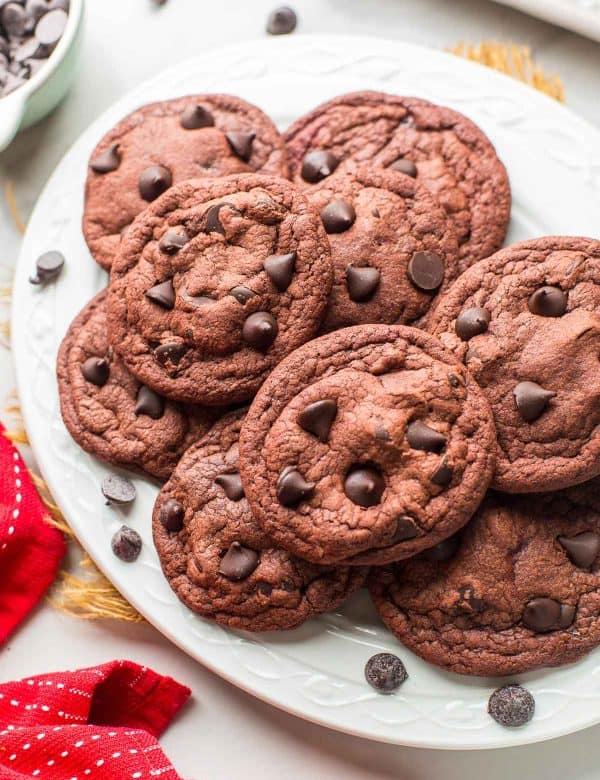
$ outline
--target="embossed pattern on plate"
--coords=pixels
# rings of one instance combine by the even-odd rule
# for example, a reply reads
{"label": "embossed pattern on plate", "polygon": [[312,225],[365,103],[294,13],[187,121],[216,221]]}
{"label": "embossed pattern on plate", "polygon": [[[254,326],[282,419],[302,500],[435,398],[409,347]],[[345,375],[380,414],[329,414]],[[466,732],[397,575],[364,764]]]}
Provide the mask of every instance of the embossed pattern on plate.
{"label": "embossed pattern on plate", "polygon": [[[296,36],[287,40],[272,39],[212,52],[166,72],[127,95],[102,116],[74,144],[51,177],[32,215],[16,272],[12,329],[18,384],[27,430],[43,475],[82,544],[120,591],[162,632],[186,652],[243,689],[286,710],[322,724],[373,739],[416,746],[465,749],[516,745],[554,737],[600,722],[600,651],[571,667],[534,673],[520,678],[535,694],[537,707],[535,719],[523,730],[502,730],[486,713],[487,697],[498,681],[464,678],[439,671],[400,647],[379,622],[365,593],[357,594],[340,613],[325,615],[292,632],[254,636],[225,630],[192,614],[177,601],[162,576],[151,540],[150,517],[157,486],[135,476],[139,496],[127,514],[103,504],[99,486],[109,468],[81,451],[70,438],[60,419],[54,364],[58,346],[74,314],[108,281],[104,272],[91,261],[80,230],[87,159],[98,138],[128,112],[149,101],[193,92],[220,91],[235,93],[263,107],[282,127],[324,99],[355,89],[374,89],[420,96],[449,105],[469,115],[488,133],[508,167],[515,198],[509,240],[550,233],[595,234],[600,210],[600,133],[548,98],[501,75],[445,54],[395,42],[361,38]],[[376,695],[363,681],[364,662],[381,649],[400,653],[411,676],[396,696]],[[50,248],[64,252],[68,264],[57,283],[40,290],[26,282],[38,254]],[[123,564],[110,553],[110,537],[123,520],[138,530],[145,542],[137,563]]]}

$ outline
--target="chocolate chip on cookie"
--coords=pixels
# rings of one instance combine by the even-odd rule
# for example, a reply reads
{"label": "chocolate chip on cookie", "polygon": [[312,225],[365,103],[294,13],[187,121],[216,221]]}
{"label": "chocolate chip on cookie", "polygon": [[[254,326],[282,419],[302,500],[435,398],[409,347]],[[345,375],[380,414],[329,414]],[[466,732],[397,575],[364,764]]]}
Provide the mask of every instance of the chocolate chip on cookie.
{"label": "chocolate chip on cookie", "polygon": [[[244,401],[252,396],[275,365],[287,354],[314,336],[322,322],[332,279],[329,244],[319,218],[302,193],[289,182],[256,174],[190,181],[172,188],[137,218],[135,230],[123,238],[112,272],[108,306],[110,336],[115,349],[134,376],[162,396],[188,402],[216,405]],[[175,252],[165,252],[165,243],[171,247],[174,234],[186,236]]]}
{"label": "chocolate chip on cookie", "polygon": [[288,175],[287,156],[283,142],[271,120],[259,109],[239,98],[225,95],[207,94],[180,98],[147,105],[129,115],[107,133],[94,150],[90,159],[83,224],[84,235],[95,260],[108,269],[119,246],[121,232],[146,206],[173,184],[197,177],[258,172],[284,177]]}
{"label": "chocolate chip on cookie", "polygon": [[280,546],[313,563],[380,564],[407,557],[446,538],[466,523],[483,497],[494,467],[495,437],[491,412],[483,394],[468,374],[436,340],[419,330],[400,326],[366,325],[336,331],[300,347],[275,368],[255,397],[243,426],[240,443],[240,469],[248,500],[260,525]]}
{"label": "chocolate chip on cookie", "polygon": [[324,567],[299,560],[280,548],[266,536],[254,519],[240,479],[238,459],[238,440],[244,417],[244,410],[229,414],[217,423],[203,440],[192,446],[184,455],[170,479],[158,496],[154,511],[153,527],[154,539],[164,573],[176,594],[190,609],[223,625],[254,631],[266,631],[295,628],[311,616],[336,608],[364,581],[366,570],[360,567]]}
{"label": "chocolate chip on cookie", "polygon": [[500,451],[493,486],[508,492],[536,492],[564,488],[600,475],[600,377],[598,366],[600,351],[600,242],[592,239],[564,237],[543,237],[510,246],[466,271],[438,300],[427,321],[427,328],[464,362],[486,394],[494,413]]}
{"label": "chocolate chip on cookie", "polygon": [[489,256],[501,246],[506,234],[510,216],[511,195],[507,174],[491,143],[474,123],[458,112],[419,99],[372,92],[359,92],[335,97],[294,122],[284,135],[290,158],[292,179],[302,186],[309,187],[331,175],[335,171],[351,170],[357,164],[366,164],[404,173],[427,187],[446,211],[454,227],[459,243],[459,265],[461,271],[478,260]]}

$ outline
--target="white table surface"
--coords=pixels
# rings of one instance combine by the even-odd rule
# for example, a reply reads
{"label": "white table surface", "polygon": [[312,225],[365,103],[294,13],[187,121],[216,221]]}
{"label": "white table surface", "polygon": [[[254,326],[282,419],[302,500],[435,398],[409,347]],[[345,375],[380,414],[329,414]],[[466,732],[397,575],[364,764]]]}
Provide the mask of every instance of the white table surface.
{"label": "white table surface", "polygon": [[[455,753],[401,748],[367,741],[329,731],[283,713],[248,696],[201,667],[171,645],[150,626],[105,622],[87,622],[66,618],[43,604],[0,651],[0,681],[57,669],[90,665],[121,657],[144,663],[191,686],[194,697],[161,741],[183,778],[275,780],[287,775],[297,780],[318,778],[424,780],[441,777],[445,780],[524,778],[531,780],[591,780],[599,777],[600,727],[544,744],[501,751]],[[0,158],[0,187],[12,180],[20,212],[26,219],[48,175],[78,134],[120,95],[159,70],[209,48],[263,36],[265,19],[277,0],[171,0],[159,9],[149,0],[88,0],[88,16],[83,53],[74,90],[58,111],[39,126],[22,134]],[[600,45],[485,0],[291,0],[301,19],[296,33],[350,33],[392,37],[444,49],[459,41],[498,40],[529,44],[544,67],[563,76],[569,106],[600,127]],[[9,279],[20,241],[2,193],[0,200],[0,286]],[[9,353],[0,348],[0,402],[13,387]]]}

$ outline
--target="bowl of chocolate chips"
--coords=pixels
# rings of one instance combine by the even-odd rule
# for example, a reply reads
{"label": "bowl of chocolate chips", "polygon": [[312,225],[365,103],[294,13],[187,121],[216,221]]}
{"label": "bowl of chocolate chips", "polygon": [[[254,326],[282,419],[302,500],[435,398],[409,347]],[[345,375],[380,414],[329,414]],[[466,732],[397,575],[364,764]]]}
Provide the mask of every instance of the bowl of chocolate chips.
{"label": "bowl of chocolate chips", "polygon": [[65,95],[75,74],[75,65],[81,34],[84,0],[0,0],[0,151],[6,148],[18,131],[35,123],[52,110]]}

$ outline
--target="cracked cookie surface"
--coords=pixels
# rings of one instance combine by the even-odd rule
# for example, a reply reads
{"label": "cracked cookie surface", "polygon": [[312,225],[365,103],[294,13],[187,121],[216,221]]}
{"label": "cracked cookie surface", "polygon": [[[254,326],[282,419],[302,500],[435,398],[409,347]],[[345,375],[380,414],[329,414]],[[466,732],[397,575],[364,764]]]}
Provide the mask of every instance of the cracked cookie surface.
{"label": "cracked cookie surface", "polygon": [[86,198],[83,226],[84,235],[93,256],[99,264],[108,269],[118,249],[122,233],[151,200],[171,185],[202,176],[220,176],[237,173],[258,172],[288,178],[287,156],[283,142],[272,121],[258,108],[236,97],[216,94],[200,94],[146,105],[126,117],[105,135],[92,152],[86,184]]}
{"label": "cracked cookie surface", "polygon": [[538,668],[573,662],[600,644],[600,480],[555,493],[532,496],[513,496],[490,493],[469,524],[452,540],[406,561],[372,572],[370,586],[372,598],[385,624],[405,646],[426,660],[460,674],[493,676],[517,674]]}
{"label": "cracked cookie surface", "polygon": [[106,291],[102,291],[84,308],[72,323],[63,341],[58,355],[57,370],[62,417],[71,435],[84,450],[110,463],[143,471],[161,480],[167,479],[184,451],[195,441],[206,433],[217,416],[216,411],[166,401],[142,386],[129,372],[109,345],[106,324]]}
{"label": "cracked cookie surface", "polygon": [[254,520],[240,480],[238,461],[238,438],[244,415],[243,409],[221,419],[201,441],[188,450],[157,498],[153,516],[153,535],[163,570],[173,590],[190,609],[223,625],[254,631],[268,631],[294,628],[314,615],[336,608],[364,582],[366,570],[355,567],[321,567],[295,558],[277,546],[267,537]]}
{"label": "cracked cookie surface", "polygon": [[422,331],[403,326],[364,325],[333,332],[299,348],[273,371],[251,404],[240,438],[240,463],[247,494],[256,518],[271,537],[298,556],[319,563],[381,564],[409,556],[446,538],[466,523],[481,501],[491,478],[495,457],[495,435],[489,404],[469,374],[438,341]]}
{"label": "cracked cookie surface", "polygon": [[547,237],[514,244],[465,272],[438,300],[426,327],[464,362],[486,394],[494,413],[499,449],[494,486],[508,492],[536,492],[559,489],[591,479],[600,473],[600,241],[585,238]]}
{"label": "cracked cookie surface", "polygon": [[511,194],[507,173],[489,140],[475,124],[458,112],[417,98],[396,96],[377,92],[357,92],[337,97],[323,104],[299,119],[283,134],[289,154],[292,179],[301,185],[310,187],[335,171],[365,163],[385,168],[391,167],[409,174],[427,186],[452,219],[460,245],[460,270],[498,250],[504,240],[510,217]]}
{"label": "cracked cookie surface", "polygon": [[171,188],[136,220],[123,242],[112,269],[109,299],[109,329],[112,342],[133,374],[156,391],[177,400],[218,405],[248,400],[280,359],[316,334],[323,318],[332,280],[329,243],[319,218],[303,194],[288,181],[253,174],[209,180],[193,180]]}

